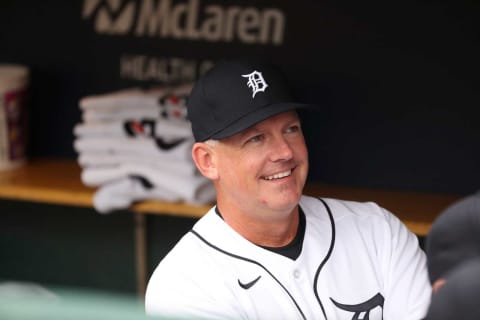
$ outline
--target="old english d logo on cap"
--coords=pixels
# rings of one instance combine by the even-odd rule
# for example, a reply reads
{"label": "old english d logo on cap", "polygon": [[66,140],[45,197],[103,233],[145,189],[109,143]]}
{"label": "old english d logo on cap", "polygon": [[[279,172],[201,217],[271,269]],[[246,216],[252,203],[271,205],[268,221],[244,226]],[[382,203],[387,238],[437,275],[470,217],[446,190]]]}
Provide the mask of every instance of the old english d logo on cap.
{"label": "old english d logo on cap", "polygon": [[251,87],[252,91],[252,98],[254,98],[256,93],[259,92],[264,92],[268,85],[264,79],[262,73],[255,70],[252,73],[243,75],[241,76],[248,78],[247,85],[249,87]]}
{"label": "old english d logo on cap", "polygon": [[243,60],[223,60],[217,62],[211,69],[200,77],[194,85],[187,102],[188,112],[188,118],[191,122],[193,134],[197,142],[205,141],[209,139],[224,139],[240,132],[266,119],[279,113],[301,108],[309,108],[314,106],[296,102],[292,96],[287,82],[280,69],[269,63],[259,61]]}

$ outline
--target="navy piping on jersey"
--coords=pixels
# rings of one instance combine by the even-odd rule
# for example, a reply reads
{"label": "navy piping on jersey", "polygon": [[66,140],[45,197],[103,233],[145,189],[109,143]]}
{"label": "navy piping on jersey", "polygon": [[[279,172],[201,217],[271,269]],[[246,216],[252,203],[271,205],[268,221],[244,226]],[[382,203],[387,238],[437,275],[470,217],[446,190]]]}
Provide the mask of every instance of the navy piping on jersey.
{"label": "navy piping on jersey", "polygon": [[294,303],[296,307],[300,313],[303,319],[307,319],[306,318],[304,314],[297,303],[294,298],[290,293],[274,275],[264,266],[260,263],[256,261],[240,256],[231,253],[223,250],[212,244],[205,239],[201,236],[195,231],[194,230],[190,230],[190,231],[206,244],[214,249],[218,251],[234,258],[246,261],[254,264],[257,265],[266,271],[283,289],[288,295]]}
{"label": "navy piping on jersey", "polygon": [[281,247],[276,247],[260,246],[263,248],[270,251],[284,256],[293,260],[296,260],[300,255],[303,247],[303,243],[305,234],[306,218],[304,213],[301,207],[299,207],[299,222],[296,234],[293,240],[288,244]]}
{"label": "navy piping on jersey", "polygon": [[330,219],[332,231],[330,247],[328,252],[324,259],[319,266],[316,272],[314,279],[313,288],[315,295],[316,298],[321,308],[324,315],[325,319],[327,319],[326,313],[322,304],[318,293],[318,289],[317,285],[320,272],[323,267],[327,261],[330,257],[333,250],[334,245],[335,241],[335,226],[333,216],[330,209],[324,200],[319,198],[320,201],[322,202],[326,209],[328,213]]}
{"label": "navy piping on jersey", "polygon": [[[260,263],[254,260],[237,255],[226,251],[216,246],[209,242],[193,229],[189,231],[199,238],[203,242],[212,248],[218,251],[231,257],[251,263],[252,263],[260,267],[272,277],[280,286],[287,294],[295,305],[297,309],[301,315],[303,319],[307,319],[305,315],[298,304],[295,299],[285,286],[264,266]],[[326,320],[328,320],[323,306],[319,297],[318,292],[316,286],[320,272],[324,265],[331,255],[333,248],[335,240],[335,229],[333,217],[330,209],[324,200],[318,198],[322,202],[326,209],[329,217],[332,229],[332,236],[330,246],[326,256],[320,264],[316,272],[314,280],[314,290],[315,296],[320,306],[324,316]]]}
{"label": "navy piping on jersey", "polygon": [[[306,218],[304,213],[301,207],[299,207],[299,223],[298,228],[296,234],[294,238],[291,242],[286,245],[281,247],[277,247],[259,246],[274,253],[282,255],[295,261],[300,255],[302,250],[305,233]],[[223,216],[216,205],[215,211],[218,216],[223,219]]]}

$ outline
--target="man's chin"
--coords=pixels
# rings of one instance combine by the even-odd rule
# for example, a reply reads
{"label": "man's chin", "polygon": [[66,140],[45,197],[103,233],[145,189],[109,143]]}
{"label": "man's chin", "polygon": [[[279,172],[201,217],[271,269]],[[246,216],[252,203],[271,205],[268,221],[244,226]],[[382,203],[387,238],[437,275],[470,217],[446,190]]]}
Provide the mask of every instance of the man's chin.
{"label": "man's chin", "polygon": [[270,199],[269,204],[270,208],[276,211],[289,212],[294,210],[297,206],[300,200],[301,195],[297,193],[293,194],[285,195],[277,195],[277,197],[273,199]]}

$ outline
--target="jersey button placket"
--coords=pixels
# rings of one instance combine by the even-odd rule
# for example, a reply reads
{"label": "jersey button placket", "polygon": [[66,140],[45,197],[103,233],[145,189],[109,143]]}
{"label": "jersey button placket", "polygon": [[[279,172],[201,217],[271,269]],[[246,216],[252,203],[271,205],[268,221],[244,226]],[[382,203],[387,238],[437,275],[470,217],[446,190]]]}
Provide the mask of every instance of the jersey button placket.
{"label": "jersey button placket", "polygon": [[301,277],[301,271],[298,269],[294,269],[293,271],[293,275],[296,280],[299,280]]}

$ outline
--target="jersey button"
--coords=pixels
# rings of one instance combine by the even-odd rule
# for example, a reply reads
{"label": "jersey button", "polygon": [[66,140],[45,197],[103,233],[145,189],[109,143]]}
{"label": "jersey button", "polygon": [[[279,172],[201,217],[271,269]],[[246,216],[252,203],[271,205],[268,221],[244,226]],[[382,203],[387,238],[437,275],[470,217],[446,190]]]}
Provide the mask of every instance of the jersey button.
{"label": "jersey button", "polygon": [[294,278],[299,279],[301,275],[301,274],[300,270],[296,269],[295,269],[293,273],[294,277]]}

